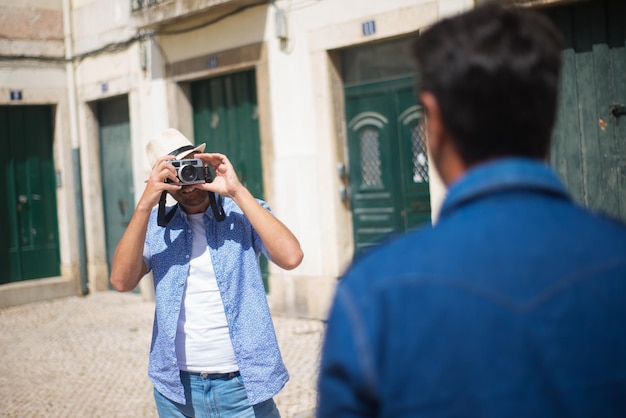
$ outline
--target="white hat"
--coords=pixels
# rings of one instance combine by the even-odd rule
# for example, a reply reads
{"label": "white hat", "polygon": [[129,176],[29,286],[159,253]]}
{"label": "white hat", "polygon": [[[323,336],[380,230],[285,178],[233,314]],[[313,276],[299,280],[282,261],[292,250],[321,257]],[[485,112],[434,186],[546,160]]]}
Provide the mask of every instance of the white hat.
{"label": "white hat", "polygon": [[176,159],[180,159],[193,152],[203,152],[205,148],[206,144],[204,143],[194,147],[191,141],[185,137],[182,133],[175,129],[169,128],[164,131],[158,136],[150,141],[146,147],[147,156],[151,167],[154,166],[158,158],[167,155],[174,155]]}

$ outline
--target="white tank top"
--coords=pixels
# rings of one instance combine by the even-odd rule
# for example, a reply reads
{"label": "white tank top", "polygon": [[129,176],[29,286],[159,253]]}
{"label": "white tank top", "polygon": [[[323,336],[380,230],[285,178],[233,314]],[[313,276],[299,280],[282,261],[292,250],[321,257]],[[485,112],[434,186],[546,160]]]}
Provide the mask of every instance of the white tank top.
{"label": "white tank top", "polygon": [[238,368],[231,341],[223,304],[217,283],[206,238],[206,230],[203,219],[204,214],[188,214],[188,219],[192,229],[193,241],[189,271],[179,316],[176,338],[176,351],[179,368],[185,371],[193,372],[226,373],[237,371]]}

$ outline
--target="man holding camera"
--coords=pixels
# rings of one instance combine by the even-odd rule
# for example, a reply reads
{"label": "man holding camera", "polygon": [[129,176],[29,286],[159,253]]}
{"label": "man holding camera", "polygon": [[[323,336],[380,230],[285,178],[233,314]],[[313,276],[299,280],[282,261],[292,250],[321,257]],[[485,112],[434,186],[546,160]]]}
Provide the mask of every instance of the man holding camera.
{"label": "man holding camera", "polygon": [[[149,375],[154,385],[154,395],[159,416],[176,417],[192,416],[251,417],[280,417],[273,398],[288,380],[288,373],[282,361],[267,303],[258,260],[261,252],[281,268],[292,269],[300,264],[303,254],[298,241],[288,228],[273,216],[265,202],[255,199],[240,182],[228,158],[220,153],[203,153],[206,144],[194,147],[188,139],[175,129],[168,129],[148,144],[147,148],[152,170],[128,227],[118,245],[113,259],[111,282],[118,291],[131,291],[148,271],[153,271],[156,307],[150,356]],[[187,158],[200,160],[215,173],[215,177],[193,182],[185,175],[179,178],[185,168],[190,175],[205,171]],[[163,204],[167,192],[177,201],[177,205],[167,211]],[[176,168],[171,161],[182,161]]]}

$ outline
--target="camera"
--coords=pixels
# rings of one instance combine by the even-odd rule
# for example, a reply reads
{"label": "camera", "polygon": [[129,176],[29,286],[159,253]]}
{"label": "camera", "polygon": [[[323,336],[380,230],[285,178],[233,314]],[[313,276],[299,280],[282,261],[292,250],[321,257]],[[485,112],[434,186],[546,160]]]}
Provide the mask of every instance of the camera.
{"label": "camera", "polygon": [[205,167],[203,161],[199,159],[184,159],[182,160],[170,160],[170,163],[175,167],[177,176],[179,180],[179,185],[187,185],[203,183],[212,181],[207,167]]}

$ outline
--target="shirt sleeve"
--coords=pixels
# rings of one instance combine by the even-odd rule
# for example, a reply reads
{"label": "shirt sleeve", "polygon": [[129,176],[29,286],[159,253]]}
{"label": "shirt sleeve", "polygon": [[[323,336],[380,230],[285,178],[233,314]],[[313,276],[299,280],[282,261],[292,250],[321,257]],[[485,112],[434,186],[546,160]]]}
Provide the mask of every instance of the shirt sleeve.
{"label": "shirt sleeve", "polygon": [[371,347],[367,340],[363,319],[349,294],[339,287],[329,315],[322,352],[318,389],[319,401],[317,411],[317,418],[352,417],[371,417],[376,416],[376,407],[375,394]]}
{"label": "shirt sleeve", "polygon": [[147,244],[144,244],[143,255],[143,260],[147,268],[146,273],[151,271],[151,255],[149,247]]}

